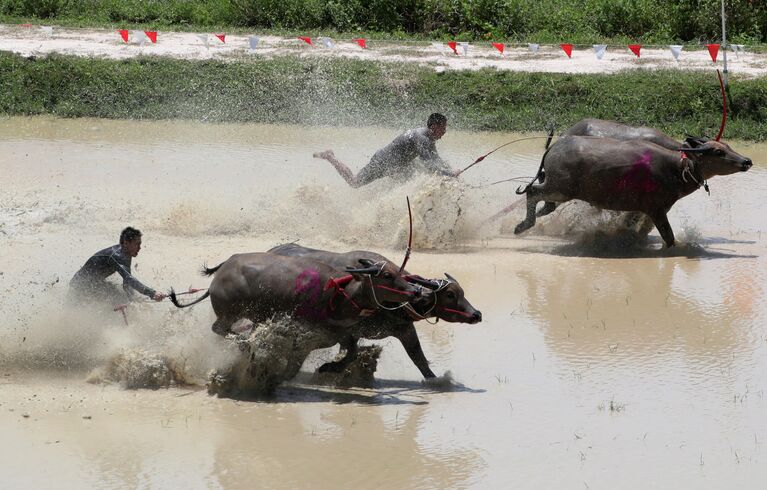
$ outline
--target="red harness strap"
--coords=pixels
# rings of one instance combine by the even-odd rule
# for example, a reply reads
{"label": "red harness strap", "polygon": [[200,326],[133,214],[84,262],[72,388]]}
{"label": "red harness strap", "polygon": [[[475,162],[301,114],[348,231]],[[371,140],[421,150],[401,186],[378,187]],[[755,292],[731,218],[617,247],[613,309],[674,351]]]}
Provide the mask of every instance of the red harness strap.
{"label": "red harness strap", "polygon": [[329,279],[324,288],[324,292],[332,288],[335,290],[329,301],[329,306],[331,311],[335,309],[333,302],[338,295],[340,294],[356,308],[362,310],[350,296],[345,291],[344,287],[350,283],[353,279],[352,274],[338,278],[333,278]]}
{"label": "red harness strap", "polygon": [[467,317],[472,317],[472,315],[468,313],[462,311],[449,308],[442,307],[438,307],[443,311],[460,315]]}

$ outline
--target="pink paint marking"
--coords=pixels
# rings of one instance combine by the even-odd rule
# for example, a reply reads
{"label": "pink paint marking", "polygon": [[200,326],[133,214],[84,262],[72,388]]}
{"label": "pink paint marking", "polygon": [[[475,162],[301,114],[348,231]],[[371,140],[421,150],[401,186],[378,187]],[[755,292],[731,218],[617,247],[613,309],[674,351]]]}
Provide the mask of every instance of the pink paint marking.
{"label": "pink paint marking", "polygon": [[318,270],[310,268],[303,271],[295,278],[294,293],[299,301],[299,305],[295,311],[297,317],[313,320],[323,320],[326,316],[322,307],[318,304],[322,294],[322,284]]}
{"label": "pink paint marking", "polygon": [[652,166],[651,168],[652,153],[648,150],[634,163],[629,171],[622,177],[618,181],[616,188],[617,192],[630,192],[651,193],[657,191],[660,186],[652,175]]}

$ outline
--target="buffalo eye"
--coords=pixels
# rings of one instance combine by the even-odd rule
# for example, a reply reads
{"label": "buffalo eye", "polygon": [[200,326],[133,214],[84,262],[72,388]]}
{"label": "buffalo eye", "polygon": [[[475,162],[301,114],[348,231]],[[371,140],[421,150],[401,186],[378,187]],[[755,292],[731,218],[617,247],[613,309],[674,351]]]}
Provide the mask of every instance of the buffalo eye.
{"label": "buffalo eye", "polygon": [[392,279],[393,276],[392,273],[388,272],[384,272],[383,274],[383,278],[389,280],[387,279]]}
{"label": "buffalo eye", "polygon": [[446,294],[447,298],[450,299],[455,299],[456,296],[454,292],[452,291],[448,291]]}
{"label": "buffalo eye", "polygon": [[716,156],[720,156],[720,157],[725,155],[725,152],[723,150],[719,149],[718,149],[714,151],[714,153]]}

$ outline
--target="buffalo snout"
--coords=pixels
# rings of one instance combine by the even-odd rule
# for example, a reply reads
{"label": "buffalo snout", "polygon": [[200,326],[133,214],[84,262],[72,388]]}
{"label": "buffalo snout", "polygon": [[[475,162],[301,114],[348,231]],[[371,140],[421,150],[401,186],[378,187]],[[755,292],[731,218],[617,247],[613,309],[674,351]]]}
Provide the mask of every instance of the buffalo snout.
{"label": "buffalo snout", "polygon": [[741,165],[741,171],[746,171],[751,168],[753,164],[751,159],[746,159]]}
{"label": "buffalo snout", "polygon": [[482,321],[482,315],[481,311],[477,310],[476,310],[472,316],[471,319],[470,324],[474,324],[478,323]]}

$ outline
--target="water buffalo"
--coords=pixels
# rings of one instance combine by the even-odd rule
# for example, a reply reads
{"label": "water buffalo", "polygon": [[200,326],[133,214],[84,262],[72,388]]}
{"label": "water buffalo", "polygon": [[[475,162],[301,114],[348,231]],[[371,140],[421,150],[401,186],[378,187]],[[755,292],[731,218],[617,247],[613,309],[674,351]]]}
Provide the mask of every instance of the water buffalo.
{"label": "water buffalo", "polygon": [[658,130],[654,128],[642,126],[631,126],[613,121],[587,118],[579,121],[561,135],[564,136],[587,136],[607,138],[622,140],[643,140],[652,142],[664,148],[671,150],[677,150],[682,147],[682,143],[670,137]]}
{"label": "water buffalo", "polygon": [[544,155],[537,179],[517,193],[527,194],[527,216],[515,229],[516,234],[531,228],[536,220],[536,206],[539,201],[546,202],[537,217],[551,213],[559,203],[575,199],[583,200],[599,208],[620,211],[642,212],[650,217],[668,248],[675,244],[674,235],[667,218],[667,213],[676,201],[700,188],[714,175],[725,175],[748,170],[752,165],[752,161],[734,151],[726,143],[702,138],[687,138],[679,150],[667,149],[649,141],[639,140],[622,141],[617,139],[576,136],[566,136],[550,147]]}
{"label": "water buffalo", "polygon": [[[405,274],[409,279],[427,288],[424,294],[411,300],[407,308],[392,310],[379,309],[374,315],[356,324],[344,334],[339,336],[338,342],[346,354],[342,360],[325,364],[318,369],[322,372],[340,372],[356,358],[359,338],[380,339],[393,336],[400,340],[408,355],[425,378],[435,377],[424,354],[413,321],[433,317],[440,318],[448,322],[477,323],[482,319],[481,312],[475,309],[464,296],[463,290],[456,280],[447,274],[446,279],[428,280]],[[387,261],[385,257],[373,252],[363,251],[355,251],[344,253],[336,253],[313,249],[290,243],[272,248],[267,252],[280,255],[308,257],[336,268],[342,268],[356,263],[360,260]]]}
{"label": "water buffalo", "polygon": [[178,307],[190,306],[210,297],[212,306],[217,318],[212,327],[213,331],[220,335],[225,335],[231,331],[232,324],[241,319],[245,318],[255,323],[264,321],[280,313],[289,314],[295,319],[320,327],[344,328],[360,321],[388,303],[403,303],[420,294],[420,290],[402,277],[397,266],[389,262],[360,261],[364,268],[347,267],[345,271],[348,275],[328,265],[306,258],[281,256],[265,253],[248,253],[234,255],[214,268],[203,268],[203,275],[215,275],[206,294],[189,304],[179,304],[175,294],[171,292],[171,301]]}

